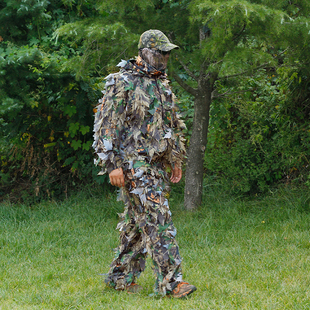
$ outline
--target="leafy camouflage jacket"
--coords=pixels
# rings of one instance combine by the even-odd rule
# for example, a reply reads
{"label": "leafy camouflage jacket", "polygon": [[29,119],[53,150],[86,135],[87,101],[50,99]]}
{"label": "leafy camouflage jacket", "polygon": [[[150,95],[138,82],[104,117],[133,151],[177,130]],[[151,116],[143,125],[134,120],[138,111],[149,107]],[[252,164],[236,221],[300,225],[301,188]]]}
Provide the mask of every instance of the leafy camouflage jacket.
{"label": "leafy camouflage jacket", "polygon": [[170,88],[165,74],[150,66],[140,56],[135,60],[123,61],[118,65],[122,69],[117,73],[106,76],[107,81],[105,86],[104,95],[96,109],[94,129],[94,140],[93,147],[98,156],[94,163],[99,165],[103,168],[100,174],[106,173],[118,168],[131,169],[134,162],[139,161],[145,161],[149,163],[153,161],[160,161],[167,166],[181,165],[185,154],[184,138],[181,131],[185,128],[184,122],[180,120],[175,102],[175,97]]}

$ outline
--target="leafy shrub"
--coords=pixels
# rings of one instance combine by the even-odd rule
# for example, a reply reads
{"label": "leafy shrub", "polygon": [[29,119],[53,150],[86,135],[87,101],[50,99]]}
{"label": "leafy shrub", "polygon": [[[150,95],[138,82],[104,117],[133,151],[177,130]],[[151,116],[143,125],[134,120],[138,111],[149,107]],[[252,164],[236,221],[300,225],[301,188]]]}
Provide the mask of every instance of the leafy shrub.
{"label": "leafy shrub", "polygon": [[[209,172],[227,178],[234,190],[238,192],[249,192],[264,191],[278,182],[305,181],[309,175],[310,143],[310,126],[308,121],[310,110],[303,84],[307,84],[306,77],[300,77],[296,72],[285,69],[281,69],[276,73],[261,71],[238,88],[237,91],[246,91],[236,97],[214,102],[211,111],[209,141],[205,157],[206,167]],[[303,97],[297,95],[303,92]],[[221,90],[226,91],[225,86]]]}
{"label": "leafy shrub", "polygon": [[[38,55],[37,49],[16,49],[12,53],[12,48],[6,50],[4,65],[9,73],[3,76],[4,83],[9,84],[10,79],[18,72],[23,78],[20,83],[21,89],[11,88],[2,94],[4,98],[2,102],[1,113],[2,128],[1,130],[3,145],[1,149],[2,168],[1,166],[2,180],[9,190],[13,188],[27,189],[32,188],[38,197],[42,191],[48,196],[58,196],[77,181],[92,175],[93,167],[92,137],[93,107],[100,96],[99,86],[97,80],[93,79],[87,82],[76,82],[74,78],[67,74],[59,74],[57,66],[57,58],[47,57],[42,53]],[[25,59],[24,55],[28,53],[29,57]]]}
{"label": "leafy shrub", "polygon": [[0,22],[3,26],[0,41],[0,158],[0,193],[2,198],[7,195],[14,200],[40,199],[46,197],[57,197],[66,195],[70,189],[91,180],[106,181],[105,177],[97,178],[93,160],[92,142],[93,108],[96,104],[101,94],[102,84],[102,78],[89,76],[83,81],[76,81],[75,75],[63,70],[63,64],[80,52],[78,48],[74,49],[60,40],[57,45],[51,39],[53,31],[67,20],[73,21],[86,14],[96,14],[89,3],[75,6],[73,2],[59,3],[54,4],[47,1],[38,2],[32,1],[22,2],[15,0],[9,0],[0,6]]}

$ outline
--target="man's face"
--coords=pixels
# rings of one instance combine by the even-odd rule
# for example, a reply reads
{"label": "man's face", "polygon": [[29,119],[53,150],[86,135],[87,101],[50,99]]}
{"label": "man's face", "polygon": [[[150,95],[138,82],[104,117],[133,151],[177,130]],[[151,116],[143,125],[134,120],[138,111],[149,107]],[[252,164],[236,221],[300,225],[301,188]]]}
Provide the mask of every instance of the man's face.
{"label": "man's face", "polygon": [[164,71],[166,69],[168,60],[170,55],[170,51],[168,52],[163,52],[158,50],[154,50],[146,48],[142,49],[142,58],[150,65],[156,69],[160,71]]}

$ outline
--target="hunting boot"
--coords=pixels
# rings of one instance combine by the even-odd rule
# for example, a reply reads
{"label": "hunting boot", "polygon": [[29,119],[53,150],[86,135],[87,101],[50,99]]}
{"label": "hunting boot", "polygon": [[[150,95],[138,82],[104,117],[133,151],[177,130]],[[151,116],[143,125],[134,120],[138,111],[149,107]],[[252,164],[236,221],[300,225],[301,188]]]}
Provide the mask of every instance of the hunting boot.
{"label": "hunting boot", "polygon": [[171,297],[178,298],[182,298],[187,296],[197,290],[197,288],[193,285],[188,284],[190,283],[184,282],[180,282],[173,290],[171,293]]}

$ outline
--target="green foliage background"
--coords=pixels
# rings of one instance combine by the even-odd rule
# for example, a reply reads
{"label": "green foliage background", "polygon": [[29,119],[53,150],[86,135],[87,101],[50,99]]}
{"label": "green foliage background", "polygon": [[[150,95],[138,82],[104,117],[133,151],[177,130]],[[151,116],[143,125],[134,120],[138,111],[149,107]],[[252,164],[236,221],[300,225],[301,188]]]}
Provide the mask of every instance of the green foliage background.
{"label": "green foliage background", "polygon": [[252,192],[265,191],[279,182],[288,184],[292,182],[297,184],[307,182],[309,177],[309,153],[310,131],[309,116],[310,108],[308,99],[303,96],[310,89],[305,89],[305,79],[299,78],[297,73],[290,71],[286,68],[281,68],[276,72],[260,72],[237,86],[238,91],[247,91],[241,96],[235,97],[233,101],[228,99],[215,103],[211,112],[211,123],[209,141],[205,159],[205,167],[212,173],[223,176],[234,190],[238,192]]}
{"label": "green foliage background", "polygon": [[[93,111],[101,94],[104,83],[104,76],[118,69],[114,66],[122,59],[128,59],[137,53],[136,46],[140,34],[150,28],[163,30],[181,48],[171,59],[169,70],[175,70],[182,79],[192,86],[196,84],[180,64],[180,59],[196,74],[203,58],[215,59],[226,53],[211,111],[211,122],[205,164],[206,172],[228,181],[237,192],[264,191],[280,182],[309,182],[309,142],[310,138],[309,115],[309,29],[308,25],[310,9],[307,1],[260,1],[152,0],[110,1],[60,0],[56,1],[16,0],[5,0],[0,3],[0,151],[1,161],[0,174],[1,180],[0,195],[15,200],[36,200],[41,198],[66,196],[69,191],[83,185],[98,182],[108,186],[106,177],[96,177],[97,171],[93,164],[92,137]],[[193,115],[193,99],[173,80],[173,87],[179,98],[183,116],[188,126],[186,137],[190,138]],[[211,30],[210,39],[200,42],[198,33],[202,29],[205,33]],[[241,31],[244,40],[235,47],[233,43],[235,33]],[[266,61],[270,64],[270,69],[250,70]],[[225,80],[226,75],[237,74],[245,70],[252,72]]]}
{"label": "green foliage background", "polygon": [[82,52],[81,47],[74,48],[64,42],[55,43],[51,36],[58,27],[69,22],[94,15],[94,7],[86,2],[77,4],[66,1],[58,1],[51,3],[47,1],[6,1],[2,5],[0,13],[1,33],[1,68],[0,75],[1,92],[0,129],[1,149],[1,194],[11,193],[11,197],[17,199],[26,199],[33,196],[39,199],[43,197],[53,197],[67,194],[68,188],[75,186],[85,178],[94,173],[91,145],[92,135],[93,107],[100,95],[100,86],[101,78],[89,76],[85,81],[78,81],[75,74],[64,70],[64,65],[74,56]]}

